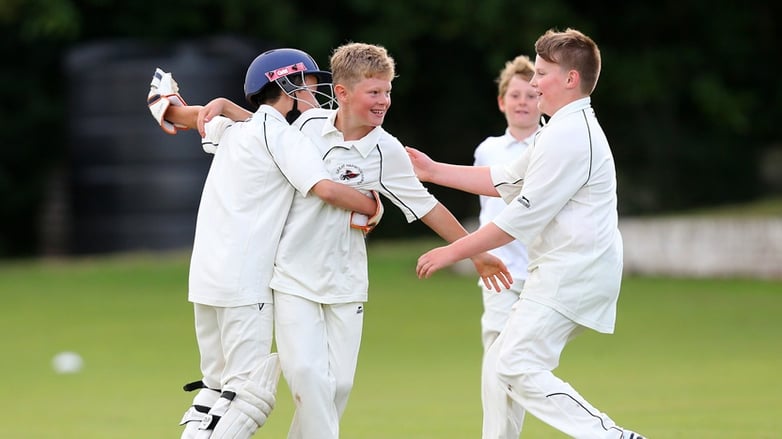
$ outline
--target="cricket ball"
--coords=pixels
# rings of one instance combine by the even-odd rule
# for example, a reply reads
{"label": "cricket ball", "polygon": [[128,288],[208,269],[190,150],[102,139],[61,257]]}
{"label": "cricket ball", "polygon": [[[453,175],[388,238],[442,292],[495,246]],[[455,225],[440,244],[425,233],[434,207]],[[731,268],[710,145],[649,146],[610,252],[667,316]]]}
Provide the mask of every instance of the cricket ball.
{"label": "cricket ball", "polygon": [[84,364],[82,357],[78,353],[67,351],[61,352],[55,355],[52,360],[52,366],[56,373],[61,374],[72,374],[80,372]]}

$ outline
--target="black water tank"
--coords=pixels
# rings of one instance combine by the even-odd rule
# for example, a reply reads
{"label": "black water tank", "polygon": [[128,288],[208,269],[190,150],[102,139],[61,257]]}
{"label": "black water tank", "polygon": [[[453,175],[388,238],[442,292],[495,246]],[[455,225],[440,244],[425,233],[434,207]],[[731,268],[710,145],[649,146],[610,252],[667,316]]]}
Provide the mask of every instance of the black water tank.
{"label": "black water tank", "polygon": [[243,106],[243,77],[251,61],[267,47],[232,37],[218,37],[156,46],[135,41],[111,41],[91,43],[74,48],[66,55],[66,66],[69,95],[68,109],[69,145],[69,214],[68,253],[87,254],[130,251],[183,249],[191,246],[200,195],[212,156],[203,152],[197,131],[181,131],[175,136],[164,133],[152,118],[145,103],[150,81],[156,66],[172,73],[180,88],[180,93],[188,104],[203,104],[218,96],[227,96]]}

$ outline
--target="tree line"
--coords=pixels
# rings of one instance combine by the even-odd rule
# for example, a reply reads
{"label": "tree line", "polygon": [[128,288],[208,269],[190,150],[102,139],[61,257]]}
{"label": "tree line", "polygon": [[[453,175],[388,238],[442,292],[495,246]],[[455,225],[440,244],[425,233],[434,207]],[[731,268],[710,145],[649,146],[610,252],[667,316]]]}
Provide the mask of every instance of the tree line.
{"label": "tree line", "polygon": [[[47,177],[67,160],[69,146],[64,138],[68,93],[79,87],[63,80],[63,56],[72,48],[92,41],[131,39],[161,45],[190,38],[226,34],[309,51],[325,69],[332,48],[352,40],[384,45],[398,62],[391,109],[384,126],[404,143],[427,151],[435,159],[470,165],[474,148],[484,137],[501,133],[505,122],[496,107],[496,76],[505,61],[519,54],[533,55],[534,40],[547,29],[573,27],[590,35],[601,47],[604,68],[592,99],[617,159],[621,215],[640,215],[754,199],[772,192],[759,175],[759,162],[766,151],[780,144],[778,103],[782,101],[782,85],[774,77],[775,54],[779,54],[781,8],[779,3],[745,4],[724,1],[656,2],[583,2],[562,0],[528,3],[505,0],[463,1],[441,0],[400,0],[392,2],[361,0],[336,0],[332,2],[248,0],[170,0],[166,3],[141,1],[119,5],[101,0],[9,0],[0,7],[0,30],[6,43],[0,49],[4,60],[0,87],[4,152],[0,164],[0,256],[35,255],[40,237],[38,222],[45,199]],[[431,189],[459,218],[476,214],[477,198],[441,188]],[[380,236],[401,234],[391,219],[390,226],[377,229]]]}

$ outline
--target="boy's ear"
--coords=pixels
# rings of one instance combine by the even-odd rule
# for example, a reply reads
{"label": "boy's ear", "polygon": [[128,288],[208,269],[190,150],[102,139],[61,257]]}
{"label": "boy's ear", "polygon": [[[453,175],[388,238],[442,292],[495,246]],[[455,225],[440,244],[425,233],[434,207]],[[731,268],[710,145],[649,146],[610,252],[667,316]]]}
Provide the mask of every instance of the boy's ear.
{"label": "boy's ear", "polygon": [[568,73],[567,77],[566,84],[568,88],[574,88],[579,86],[580,78],[579,72],[578,71],[573,69],[574,70],[569,70]]}
{"label": "boy's ear", "polygon": [[505,105],[503,96],[498,96],[497,98],[498,108],[501,113],[505,113]]}
{"label": "boy's ear", "polygon": [[333,87],[335,98],[345,98],[347,94],[347,89],[344,85],[340,84],[335,84]]}

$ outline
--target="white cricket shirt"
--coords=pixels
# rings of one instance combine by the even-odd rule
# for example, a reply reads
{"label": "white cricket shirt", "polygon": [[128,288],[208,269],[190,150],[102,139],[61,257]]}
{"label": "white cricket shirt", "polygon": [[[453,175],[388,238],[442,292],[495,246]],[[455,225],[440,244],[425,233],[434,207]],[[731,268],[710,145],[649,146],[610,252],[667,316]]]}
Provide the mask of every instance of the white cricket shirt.
{"label": "white cricket shirt", "polygon": [[[519,141],[511,135],[508,128],[502,136],[489,136],[475,148],[474,155],[474,166],[488,166],[513,163],[532,144],[535,134],[530,136],[523,140]],[[503,261],[513,277],[514,281],[522,281],[526,280],[529,261],[526,248],[519,240],[514,241],[489,252]],[[502,198],[480,195],[479,200],[480,206],[479,221],[482,226],[492,221],[507,205]],[[479,285],[483,285],[483,281],[479,279]]]}
{"label": "white cricket shirt", "polygon": [[527,245],[530,258],[530,271],[521,297],[550,306],[577,323],[603,333],[610,333],[614,330],[617,300],[620,288],[623,258],[622,241],[618,225],[615,166],[609,144],[591,106],[589,97],[573,102],[557,111],[540,131],[533,144],[517,161],[507,166],[499,165],[491,168],[493,182],[502,196],[510,204],[493,220],[497,226]]}
{"label": "white cricket shirt", "polygon": [[[281,239],[271,287],[279,292],[297,295],[316,302],[330,304],[334,303],[363,302],[367,300],[368,281],[365,239],[362,232],[349,227],[349,212],[321,202],[313,197],[305,198],[297,193]],[[376,190],[403,211],[408,222],[421,218],[439,203],[416,177],[409,159],[401,143],[381,127],[377,127],[360,140],[346,142],[334,125],[337,110],[313,109],[304,113],[294,124],[313,140],[320,151],[323,162],[332,180],[366,191]]]}
{"label": "white cricket shirt", "polygon": [[204,187],[198,212],[189,279],[189,301],[219,307],[239,306],[272,301],[272,295],[269,285],[280,237],[295,191],[303,198],[314,184],[329,177],[324,169],[318,152],[313,143],[290,125],[274,107],[264,105],[246,121],[234,122],[222,117],[215,118],[206,125],[207,134],[201,143],[217,147]]}

